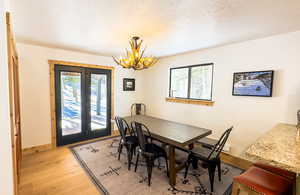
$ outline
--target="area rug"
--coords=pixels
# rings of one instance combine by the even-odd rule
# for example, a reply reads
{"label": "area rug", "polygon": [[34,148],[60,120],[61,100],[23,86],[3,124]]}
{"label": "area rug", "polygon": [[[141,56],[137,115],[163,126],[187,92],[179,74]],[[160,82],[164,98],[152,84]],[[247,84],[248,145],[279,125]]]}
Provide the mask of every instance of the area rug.
{"label": "area rug", "polygon": [[[120,161],[117,160],[118,154],[117,150],[119,142],[119,137],[117,138],[111,138],[91,143],[74,146],[70,148],[77,160],[90,177],[93,182],[99,190],[100,194],[121,195],[125,194],[128,195],[151,195],[170,195],[174,194],[178,195],[185,194],[210,195],[227,195],[231,194],[231,189],[233,177],[240,174],[243,171],[227,164],[222,163],[222,182],[218,181],[217,173],[216,173],[213,193],[210,192],[210,186],[207,169],[202,169],[200,164],[197,170],[190,167],[188,177],[184,180],[184,170],[183,170],[177,174],[177,183],[175,188],[171,187],[166,173],[164,160],[162,159],[155,162],[155,166],[152,173],[151,187],[148,186],[147,173],[145,164],[141,159],[136,173],[134,169],[135,164],[133,164],[131,170],[128,172],[126,149],[123,150]],[[185,153],[181,152],[181,155],[186,155]],[[133,157],[133,162],[135,163],[135,157]]]}

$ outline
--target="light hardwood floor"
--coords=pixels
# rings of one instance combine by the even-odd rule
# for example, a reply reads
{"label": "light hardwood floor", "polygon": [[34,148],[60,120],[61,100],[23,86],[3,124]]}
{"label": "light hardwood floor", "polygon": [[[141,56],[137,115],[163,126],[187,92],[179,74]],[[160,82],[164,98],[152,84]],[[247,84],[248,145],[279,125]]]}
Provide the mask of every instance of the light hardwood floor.
{"label": "light hardwood floor", "polygon": [[[51,150],[28,155],[24,156],[21,167],[21,176],[20,195],[95,195],[99,194],[99,192],[83,170],[78,163],[71,152],[67,147],[62,147]],[[234,165],[241,168],[247,169],[251,164],[247,161],[229,155],[223,154],[221,158],[226,162]]]}
{"label": "light hardwood floor", "polygon": [[90,195],[99,194],[99,193],[94,185],[90,180],[84,171],[80,166],[68,148],[64,147],[52,150],[25,156],[22,161],[21,172],[20,195]]}

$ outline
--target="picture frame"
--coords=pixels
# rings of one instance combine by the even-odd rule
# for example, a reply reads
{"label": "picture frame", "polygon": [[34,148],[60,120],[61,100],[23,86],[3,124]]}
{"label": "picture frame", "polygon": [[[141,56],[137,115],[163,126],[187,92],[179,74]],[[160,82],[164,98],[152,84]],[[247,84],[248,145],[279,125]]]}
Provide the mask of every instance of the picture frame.
{"label": "picture frame", "polygon": [[232,95],[235,96],[245,96],[266,97],[272,97],[273,88],[274,70],[268,70],[266,71],[261,71],[241,72],[237,72],[233,74],[233,78]]}
{"label": "picture frame", "polygon": [[133,78],[124,78],[123,81],[123,91],[135,91],[135,79]]}

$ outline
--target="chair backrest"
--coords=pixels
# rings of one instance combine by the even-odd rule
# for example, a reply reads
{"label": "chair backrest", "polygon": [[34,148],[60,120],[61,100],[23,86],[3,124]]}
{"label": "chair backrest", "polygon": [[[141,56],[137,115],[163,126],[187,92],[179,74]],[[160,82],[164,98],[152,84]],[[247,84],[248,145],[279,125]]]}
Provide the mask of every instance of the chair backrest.
{"label": "chair backrest", "polygon": [[150,139],[152,143],[152,139],[151,134],[149,130],[144,124],[133,121],[131,124],[132,129],[136,132],[138,139],[139,145],[142,151],[145,152],[146,143],[147,145],[148,143],[148,142],[145,135],[144,131],[146,131],[148,135],[150,138]]}
{"label": "chair backrest", "polygon": [[233,128],[234,127],[231,127],[225,131],[222,135],[218,141],[214,146],[211,152],[208,157],[208,160],[210,160],[218,158],[226,143],[231,132]]}
{"label": "chair backrest", "polygon": [[142,103],[135,103],[131,105],[131,116],[136,115],[146,115],[146,105]]}
{"label": "chair backrest", "polygon": [[116,116],[115,119],[119,132],[122,138],[125,139],[127,132],[128,130],[131,135],[132,133],[132,131],[131,133],[130,128],[128,124],[125,119],[122,118],[118,116]]}

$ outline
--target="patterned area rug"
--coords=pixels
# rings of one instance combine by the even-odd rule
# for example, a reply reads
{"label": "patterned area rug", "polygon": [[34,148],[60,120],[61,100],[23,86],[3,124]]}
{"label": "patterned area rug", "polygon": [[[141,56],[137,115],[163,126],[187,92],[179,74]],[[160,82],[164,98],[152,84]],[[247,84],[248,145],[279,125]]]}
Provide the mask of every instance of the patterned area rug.
{"label": "patterned area rug", "polygon": [[[210,195],[227,195],[231,194],[232,178],[242,172],[242,170],[223,163],[222,166],[222,181],[219,183],[216,172],[213,194],[210,191],[208,173],[206,169],[202,169],[200,163],[198,169],[190,168],[188,177],[184,180],[184,170],[177,174],[177,183],[175,188],[173,188],[169,185],[169,181],[166,172],[163,159],[157,160],[153,169],[152,176],[151,187],[148,186],[147,177],[147,172],[145,164],[141,157],[137,172],[134,172],[134,163],[130,171],[127,170],[127,158],[126,151],[124,148],[119,162],[117,159],[118,153],[117,151],[119,142],[119,138],[110,138],[108,139],[91,143],[74,146],[70,148],[76,158],[102,194],[121,195],[125,194],[132,195],[151,195],[163,195],[174,194],[178,195],[185,194]],[[186,158],[186,153],[176,150],[182,158]],[[135,162],[135,157],[133,157],[133,162]]]}

